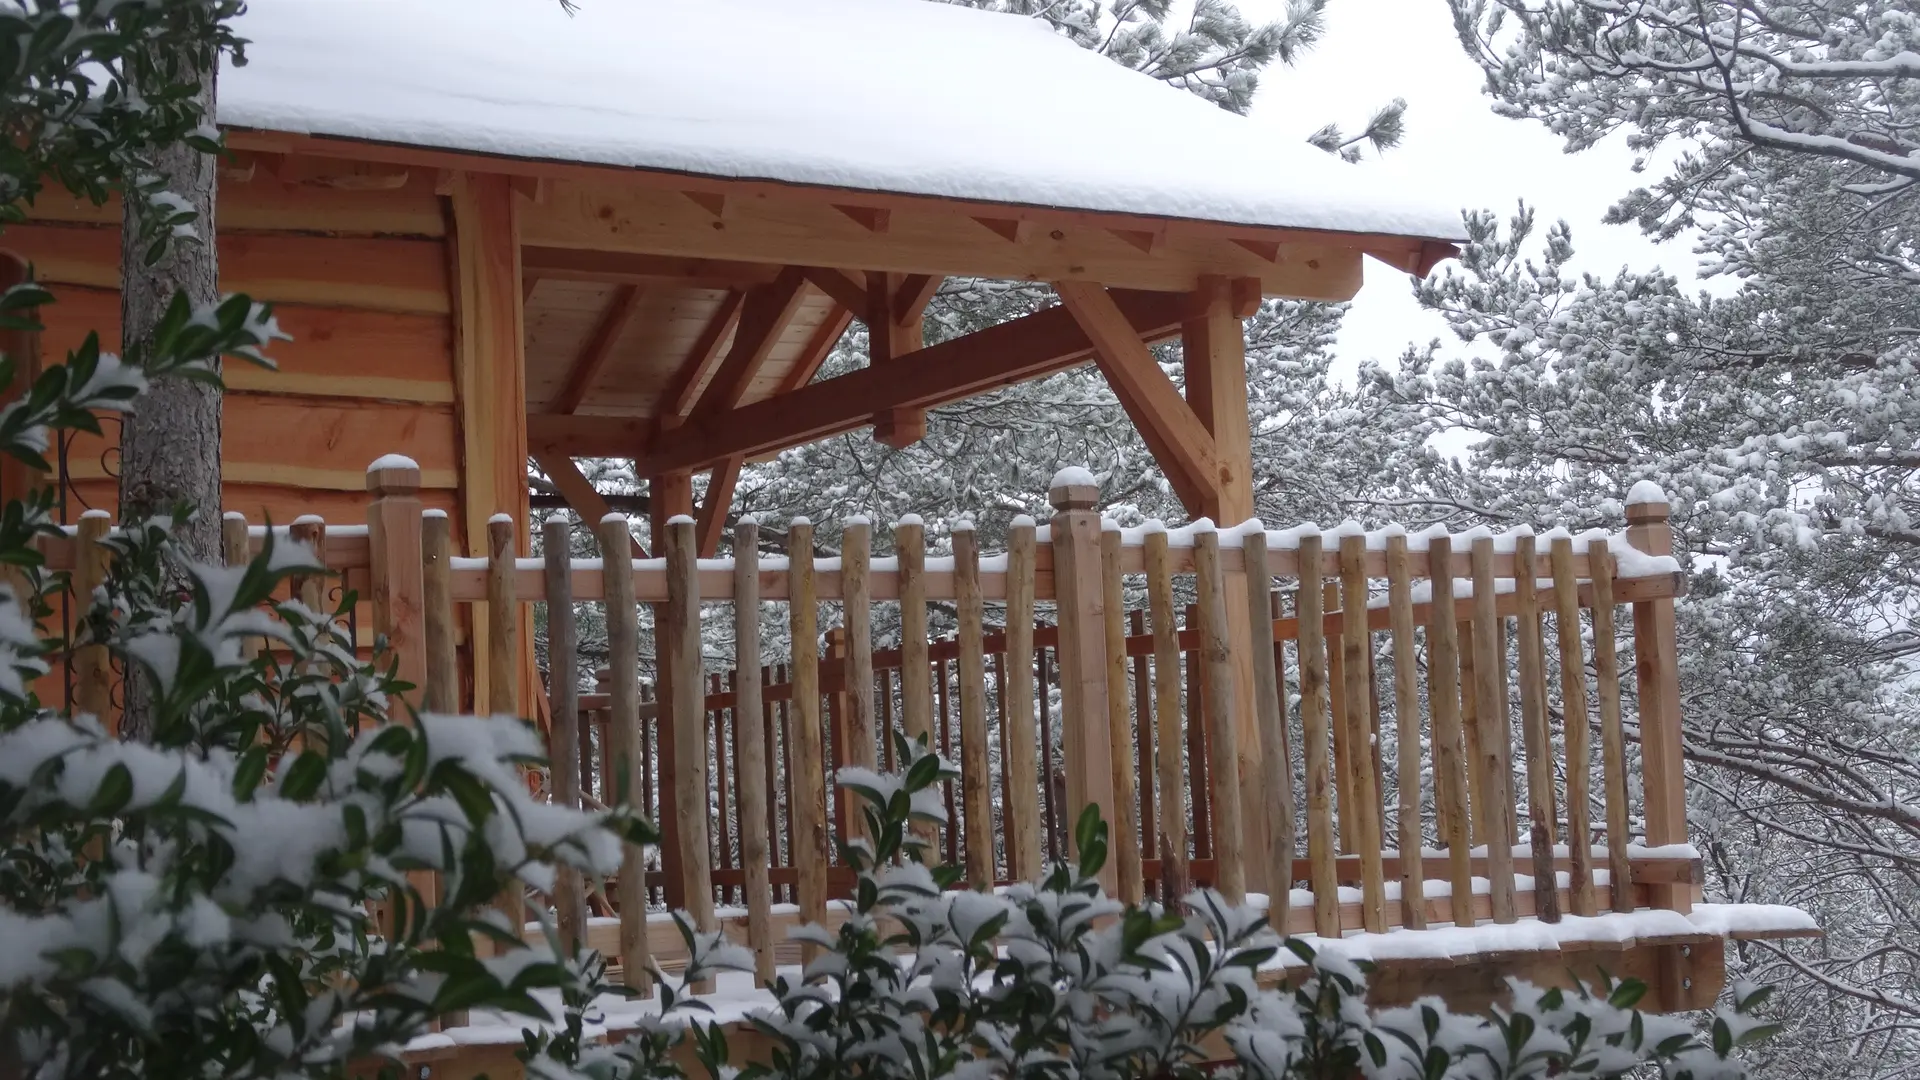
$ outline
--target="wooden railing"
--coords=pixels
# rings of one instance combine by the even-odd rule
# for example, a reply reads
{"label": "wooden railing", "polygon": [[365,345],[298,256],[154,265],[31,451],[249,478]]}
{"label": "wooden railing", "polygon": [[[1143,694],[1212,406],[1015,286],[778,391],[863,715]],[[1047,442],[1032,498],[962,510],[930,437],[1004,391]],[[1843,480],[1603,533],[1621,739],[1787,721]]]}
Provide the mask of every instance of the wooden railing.
{"label": "wooden railing", "polygon": [[[1038,876],[1046,862],[1071,855],[1076,810],[1098,804],[1114,835],[1105,884],[1120,898],[1177,897],[1201,882],[1235,900],[1263,892],[1276,927],[1322,935],[1654,907],[1688,911],[1698,862],[1686,844],[1672,603],[1684,590],[1658,492],[1636,489],[1624,534],[1422,534],[1317,529],[1103,529],[1094,488],[1063,472],[1049,523],[1014,520],[1005,554],[981,555],[970,526],[951,529],[951,555],[930,555],[923,525],[911,518],[891,528],[891,556],[874,557],[871,525],[847,522],[838,558],[817,557],[811,525],[793,521],[780,556],[765,556],[753,522],[736,527],[733,559],[697,560],[693,521],[675,518],[653,540],[663,559],[634,560],[626,519],[610,516],[593,529],[604,559],[571,559],[566,518],[543,525],[544,559],[513,559],[519,524],[495,518],[484,558],[455,558],[447,518],[420,508],[417,469],[386,458],[370,471],[368,528],[341,531],[309,520],[295,527],[349,583],[364,583],[373,618],[429,709],[514,709],[521,604],[546,603],[554,799],[571,804],[628,800],[662,825],[658,865],[632,848],[616,881],[592,884],[563,873],[552,899],[566,939],[596,942],[633,974],[673,938],[649,927],[647,909],[684,908],[699,926],[739,932],[770,976],[778,923],[828,920],[830,900],[851,888],[828,837],[858,834],[859,819],[828,785],[833,768],[892,764],[891,732],[926,739],[960,767],[933,849],[976,887]],[[610,657],[604,685],[589,693],[572,623],[577,604],[604,604]],[[491,626],[489,701],[461,701],[459,628],[476,620]],[[642,605],[652,605],[657,656],[641,656]],[[590,893],[620,917],[603,930],[587,917]],[[1624,687],[1618,643],[1630,627],[1636,666]],[[1643,790],[1632,794],[1627,731],[1635,730]],[[926,628],[934,604],[955,630],[935,641]]]}

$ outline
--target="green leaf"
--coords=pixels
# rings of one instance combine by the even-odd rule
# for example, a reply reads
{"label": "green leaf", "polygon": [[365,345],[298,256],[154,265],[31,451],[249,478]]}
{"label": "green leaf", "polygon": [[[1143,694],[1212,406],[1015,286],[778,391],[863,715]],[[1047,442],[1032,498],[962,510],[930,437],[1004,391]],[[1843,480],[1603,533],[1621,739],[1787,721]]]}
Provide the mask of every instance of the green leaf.
{"label": "green leaf", "polygon": [[1619,983],[1608,996],[1608,1004],[1619,1009],[1631,1009],[1644,997],[1648,989],[1646,984],[1636,979],[1627,979]]}
{"label": "green leaf", "polygon": [[320,755],[312,751],[303,751],[285,773],[280,786],[280,797],[293,801],[305,801],[316,793],[327,776],[327,761]]}
{"label": "green leaf", "polygon": [[243,802],[250,801],[265,775],[268,762],[267,747],[255,746],[243,753],[238,761],[231,789],[235,798]]}
{"label": "green leaf", "polygon": [[109,816],[119,813],[131,800],[133,793],[133,783],[130,771],[124,763],[116,763],[108,769],[87,808],[88,814],[96,816]]}

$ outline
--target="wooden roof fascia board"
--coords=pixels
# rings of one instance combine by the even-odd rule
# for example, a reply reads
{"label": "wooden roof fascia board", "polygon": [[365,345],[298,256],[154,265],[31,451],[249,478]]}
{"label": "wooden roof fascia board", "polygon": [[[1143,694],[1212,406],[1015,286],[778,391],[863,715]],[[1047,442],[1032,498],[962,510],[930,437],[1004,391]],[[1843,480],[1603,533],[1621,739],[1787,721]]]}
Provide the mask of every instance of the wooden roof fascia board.
{"label": "wooden roof fascia board", "polygon": [[675,192],[799,199],[825,205],[861,205],[895,210],[937,207],[980,220],[976,226],[999,232],[1005,223],[1031,223],[1042,228],[1053,222],[1150,231],[1159,227],[1232,239],[1330,243],[1365,251],[1421,250],[1425,241],[1454,247],[1455,238],[1354,232],[1213,221],[1019,203],[1005,203],[796,183],[762,178],[721,177],[668,170],[497,155],[312,134],[226,128],[228,148],[279,154],[301,154],[545,178],[621,182]]}
{"label": "wooden roof fascia board", "polygon": [[523,272],[529,280],[550,279],[573,281],[641,284],[664,282],[697,287],[738,289],[775,282],[784,268],[776,264],[756,263],[733,260],[528,245],[522,248]]}
{"label": "wooden roof fascia board", "polygon": [[804,299],[806,283],[803,268],[787,267],[775,283],[750,289],[745,298],[731,347],[694,407],[694,415],[723,413],[738,406],[780,336],[799,309]]}
{"label": "wooden roof fascia board", "polygon": [[1110,293],[1097,284],[1055,281],[1054,290],[1093,344],[1096,360],[1109,383],[1187,507],[1205,506],[1219,482],[1220,467],[1213,436],[1162,369]]}
{"label": "wooden roof fascia board", "polygon": [[[567,455],[535,452],[531,455],[567,504],[591,527],[613,512],[604,498]],[[636,535],[631,542],[635,557],[644,559],[652,557]]]}
{"label": "wooden roof fascia board", "polygon": [[[754,457],[866,427],[877,411],[898,406],[932,408],[1081,365],[1091,359],[1095,346],[1067,308],[1055,307],[924,348],[908,363],[870,367],[718,414],[693,417],[686,426],[642,451],[635,467],[644,475],[699,467],[732,456]],[[651,421],[636,417],[556,417],[537,414],[528,416],[529,443],[541,452],[586,456],[628,456],[645,441]],[[1174,336],[1191,312],[1191,297],[1181,294],[1115,289],[1112,297],[1141,341],[1154,342]]]}
{"label": "wooden roof fascia board", "polygon": [[742,457],[734,456],[721,461],[712,469],[705,496],[696,515],[696,539],[700,558],[711,558],[716,556],[730,506],[743,464]]}
{"label": "wooden roof fascia board", "polygon": [[602,312],[588,341],[574,361],[563,386],[548,407],[549,412],[569,414],[578,410],[610,359],[617,344],[638,313],[642,291],[638,285],[625,285],[617,289]]}
{"label": "wooden roof fascia board", "polygon": [[847,310],[864,312],[866,303],[866,285],[863,279],[856,279],[844,271],[829,267],[809,267],[804,270],[807,281]]}
{"label": "wooden roof fascia board", "polygon": [[660,412],[661,418],[672,417],[676,423],[691,413],[700,392],[721,356],[720,345],[737,326],[746,292],[737,290],[729,292],[703,330],[663,396],[664,406]]}

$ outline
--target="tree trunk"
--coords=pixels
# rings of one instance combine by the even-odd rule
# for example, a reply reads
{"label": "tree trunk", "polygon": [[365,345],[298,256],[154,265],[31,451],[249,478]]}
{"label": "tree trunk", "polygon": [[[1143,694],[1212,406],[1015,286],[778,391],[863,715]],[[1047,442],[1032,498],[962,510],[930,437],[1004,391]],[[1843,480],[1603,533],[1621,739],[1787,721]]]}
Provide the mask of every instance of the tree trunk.
{"label": "tree trunk", "polygon": [[[221,391],[216,387],[176,376],[155,380],[123,422],[120,441],[120,520],[168,515],[176,504],[190,504],[193,514],[174,532],[182,554],[197,561],[219,562],[221,502]],[[195,207],[198,241],[175,240],[159,262],[147,266],[139,221],[146,207],[138,196],[124,199],[122,274],[122,348],[130,352],[135,342],[147,342],[176,294],[182,291],[196,308],[219,300],[215,230],[216,158],[182,142],[159,150],[151,158],[166,187]],[[137,670],[129,669],[121,737],[143,742],[152,738],[151,691]],[[210,123],[214,116],[215,70],[197,70],[205,116]]]}

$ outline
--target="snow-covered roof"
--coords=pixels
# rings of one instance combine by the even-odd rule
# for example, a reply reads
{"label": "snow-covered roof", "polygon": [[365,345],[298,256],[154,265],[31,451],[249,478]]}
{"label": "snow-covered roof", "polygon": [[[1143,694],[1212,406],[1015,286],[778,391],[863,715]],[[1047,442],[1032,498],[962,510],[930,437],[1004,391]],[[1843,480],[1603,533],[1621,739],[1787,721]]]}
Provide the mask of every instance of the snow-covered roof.
{"label": "snow-covered roof", "polygon": [[220,74],[219,119],[226,126],[348,138],[531,159],[612,165],[873,191],[1241,224],[1461,239],[1458,209],[1426,199],[1416,179],[1396,175],[1391,162],[1354,166],[1076,46],[1034,19],[914,0],[582,0],[570,18],[555,0],[260,0],[238,22],[250,63]]}

